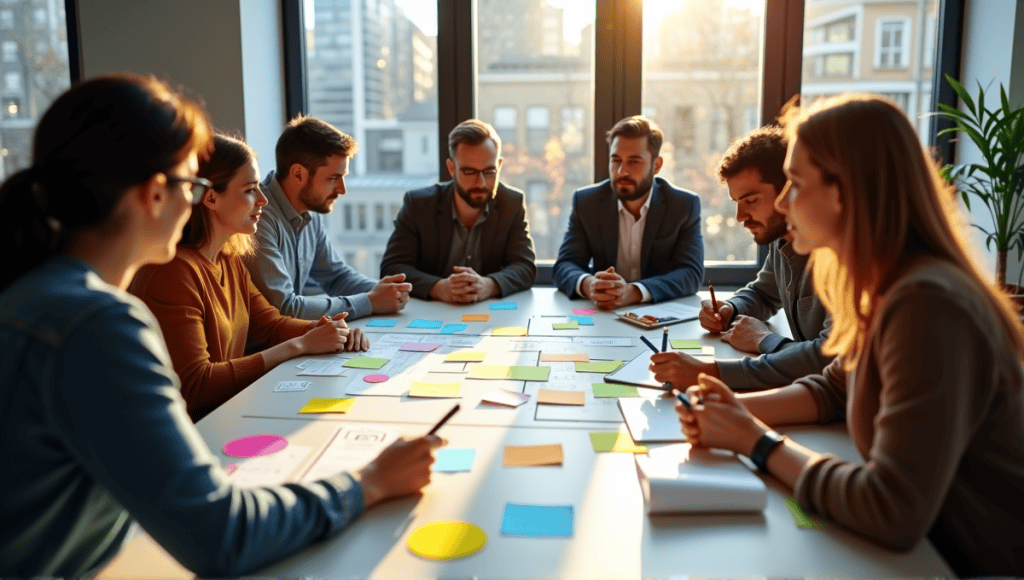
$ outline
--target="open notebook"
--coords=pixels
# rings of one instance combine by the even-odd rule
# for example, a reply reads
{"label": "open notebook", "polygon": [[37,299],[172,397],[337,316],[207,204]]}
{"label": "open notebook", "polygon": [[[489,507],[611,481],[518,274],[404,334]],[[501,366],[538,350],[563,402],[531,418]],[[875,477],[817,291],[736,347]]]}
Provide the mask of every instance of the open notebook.
{"label": "open notebook", "polygon": [[763,481],[733,454],[720,451],[693,448],[688,444],[679,444],[651,449],[647,455],[636,455],[635,460],[639,479],[649,513],[708,512],[746,512],[763,511],[767,502],[767,488]]}

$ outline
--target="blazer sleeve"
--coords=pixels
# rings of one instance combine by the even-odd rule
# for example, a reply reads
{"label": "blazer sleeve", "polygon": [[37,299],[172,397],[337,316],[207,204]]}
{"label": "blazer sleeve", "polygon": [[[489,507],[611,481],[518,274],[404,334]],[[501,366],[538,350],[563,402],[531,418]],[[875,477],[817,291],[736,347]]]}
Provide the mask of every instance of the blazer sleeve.
{"label": "blazer sleeve", "polygon": [[422,219],[429,219],[433,217],[421,215],[417,220],[418,209],[416,199],[411,192],[407,192],[404,197],[403,204],[394,222],[394,229],[389,239],[380,269],[381,277],[398,274],[406,274],[405,282],[412,284],[411,296],[425,300],[430,300],[430,290],[442,277],[420,270],[417,266],[421,261],[421,253],[423,249],[422,237],[426,235],[421,224]]}
{"label": "blazer sleeve", "polygon": [[516,203],[509,208],[512,212],[508,240],[496,240],[492,247],[497,250],[504,248],[503,266],[501,270],[487,275],[497,282],[503,297],[522,290],[530,288],[536,280],[537,273],[536,258],[533,241],[529,231],[529,226],[526,213],[525,197],[521,194],[515,194],[512,198]]}
{"label": "blazer sleeve", "polygon": [[675,241],[671,254],[672,269],[667,273],[639,280],[651,293],[653,302],[661,302],[695,294],[703,282],[704,276],[704,247],[702,239],[699,198],[692,194],[685,193],[689,212],[684,206],[682,215],[678,215],[676,219],[682,220],[683,224]]}
{"label": "blazer sleeve", "polygon": [[766,321],[783,307],[782,298],[779,293],[773,258],[769,256],[753,281],[738,290],[728,301],[734,307],[734,316],[742,314]]}
{"label": "blazer sleeve", "polygon": [[580,208],[580,200],[581,196],[579,192],[573,195],[572,208],[568,222],[567,229],[553,269],[553,278],[557,288],[570,298],[581,298],[576,292],[576,283],[580,276],[587,273],[592,273],[590,265],[593,256],[583,223]]}

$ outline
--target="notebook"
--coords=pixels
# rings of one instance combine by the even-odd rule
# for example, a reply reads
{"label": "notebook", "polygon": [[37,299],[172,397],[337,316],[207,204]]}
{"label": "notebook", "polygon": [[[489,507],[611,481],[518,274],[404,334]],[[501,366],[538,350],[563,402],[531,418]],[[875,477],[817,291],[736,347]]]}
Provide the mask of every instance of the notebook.
{"label": "notebook", "polygon": [[639,480],[649,514],[668,513],[747,512],[763,511],[767,502],[767,489],[765,483],[733,454],[718,450],[694,449],[688,444],[679,444],[653,449],[646,455],[635,455],[635,461]]}
{"label": "notebook", "polygon": [[698,319],[701,308],[674,302],[667,302],[617,311],[615,313],[622,320],[641,327],[649,329],[685,321]]}

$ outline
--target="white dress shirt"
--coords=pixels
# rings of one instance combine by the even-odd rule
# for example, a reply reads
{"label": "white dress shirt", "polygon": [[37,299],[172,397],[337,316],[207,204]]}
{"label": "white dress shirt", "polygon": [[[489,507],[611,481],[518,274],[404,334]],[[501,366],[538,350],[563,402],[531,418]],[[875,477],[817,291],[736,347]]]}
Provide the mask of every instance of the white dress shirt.
{"label": "white dress shirt", "polygon": [[[615,270],[626,282],[631,283],[638,288],[641,294],[641,302],[646,303],[652,301],[651,292],[642,284],[635,281],[642,279],[641,250],[644,230],[652,196],[650,191],[639,211],[640,217],[636,218],[626,209],[621,200],[617,200],[618,210],[618,246]],[[582,297],[582,281],[593,274],[583,274],[576,282],[576,293]]]}

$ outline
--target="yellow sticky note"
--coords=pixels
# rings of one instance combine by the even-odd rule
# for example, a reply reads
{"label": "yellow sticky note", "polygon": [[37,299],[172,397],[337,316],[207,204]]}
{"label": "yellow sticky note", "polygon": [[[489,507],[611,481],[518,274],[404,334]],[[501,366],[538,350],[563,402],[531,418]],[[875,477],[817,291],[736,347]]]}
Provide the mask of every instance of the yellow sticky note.
{"label": "yellow sticky note", "polygon": [[458,352],[454,352],[447,355],[445,360],[449,362],[482,362],[486,357],[487,352],[467,351],[460,351]]}
{"label": "yellow sticky note", "polygon": [[511,366],[501,365],[492,365],[478,364],[469,367],[468,378],[481,379],[509,379],[511,371]]}
{"label": "yellow sticky note", "polygon": [[409,393],[409,397],[444,398],[456,398],[460,396],[460,383],[456,382],[452,383],[434,383],[419,381],[412,381]]}
{"label": "yellow sticky note", "polygon": [[492,336],[523,336],[527,335],[528,329],[522,326],[514,326],[512,327],[502,327],[494,328],[492,332]]}
{"label": "yellow sticky note", "polygon": [[485,322],[489,321],[489,314],[463,314],[461,321],[464,322]]}
{"label": "yellow sticky note", "polygon": [[301,413],[345,413],[349,411],[355,402],[355,398],[312,398],[304,407],[297,412]]}
{"label": "yellow sticky note", "polygon": [[467,556],[480,550],[486,543],[486,534],[481,528],[465,522],[447,521],[426,525],[416,530],[410,535],[407,545],[414,554],[426,558],[438,560],[451,560]]}

